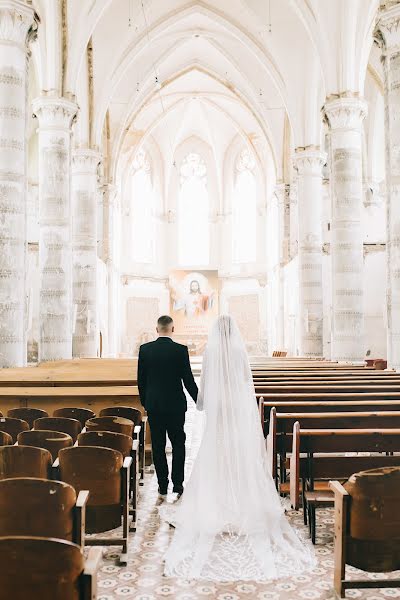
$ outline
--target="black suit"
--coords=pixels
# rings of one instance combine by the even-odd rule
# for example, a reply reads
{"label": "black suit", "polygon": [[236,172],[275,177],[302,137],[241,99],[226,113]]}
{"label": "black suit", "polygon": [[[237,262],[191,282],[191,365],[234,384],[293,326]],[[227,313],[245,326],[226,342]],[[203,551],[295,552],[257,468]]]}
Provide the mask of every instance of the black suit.
{"label": "black suit", "polygon": [[172,480],[175,488],[179,489],[182,485],[184,478],[185,446],[185,437],[184,426],[187,403],[182,382],[195,402],[197,399],[198,389],[192,374],[187,346],[175,343],[170,337],[159,337],[156,341],[145,344],[140,347],[138,365],[138,384],[141,403],[147,411],[152,438],[153,458],[160,488],[164,491],[167,486],[169,478],[168,467],[165,453],[166,437],[167,432],[171,441],[173,453],[172,472]]}

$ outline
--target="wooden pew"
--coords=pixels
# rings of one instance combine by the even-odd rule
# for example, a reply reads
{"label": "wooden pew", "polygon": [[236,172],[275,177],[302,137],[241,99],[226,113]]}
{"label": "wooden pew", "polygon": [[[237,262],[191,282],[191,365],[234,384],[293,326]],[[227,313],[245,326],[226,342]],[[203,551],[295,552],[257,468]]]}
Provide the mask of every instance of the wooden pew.
{"label": "wooden pew", "polygon": [[371,394],[376,393],[398,393],[400,398],[400,385],[396,383],[393,385],[382,383],[374,383],[356,384],[350,382],[344,385],[324,384],[326,385],[297,385],[291,386],[255,385],[256,394],[262,394],[265,398],[269,398],[271,394],[280,394],[296,396],[299,394],[311,394],[314,396],[327,393],[332,394],[352,393],[353,394],[367,393]]}
{"label": "wooden pew", "polygon": [[[269,423],[269,431],[267,439],[267,451],[271,473],[274,478],[281,493],[289,493],[288,485],[283,485],[286,481],[286,467],[285,460],[286,456],[292,449],[293,438],[292,438],[294,423],[299,422],[301,427],[308,430],[315,429],[381,429],[400,428],[400,411],[379,411],[339,412],[309,413],[297,412],[291,413],[277,412],[275,407],[271,408]],[[280,467],[280,482],[278,482],[278,462]]]}
{"label": "wooden pew", "polygon": [[294,401],[277,401],[273,400],[267,401],[260,397],[259,402],[259,409],[261,422],[265,436],[268,432],[270,411],[274,406],[277,412],[290,413],[298,412],[303,413],[350,412],[381,411],[400,411],[400,400],[370,400],[366,401],[360,400],[346,400],[312,401],[308,400]]}
{"label": "wooden pew", "polygon": [[[301,429],[300,424],[296,422],[293,429],[293,436],[292,453],[290,459],[290,500],[293,508],[299,509],[300,483],[302,481],[305,504],[302,509],[307,511],[311,537],[315,544],[316,522],[316,507],[321,506],[333,506],[333,494],[331,490],[314,491],[316,481],[323,481],[327,482],[331,479],[346,479],[355,472],[362,470],[387,466],[400,466],[400,455],[395,453],[400,453],[400,429]],[[345,453],[364,453],[375,453],[368,456],[364,455],[346,456]]]}

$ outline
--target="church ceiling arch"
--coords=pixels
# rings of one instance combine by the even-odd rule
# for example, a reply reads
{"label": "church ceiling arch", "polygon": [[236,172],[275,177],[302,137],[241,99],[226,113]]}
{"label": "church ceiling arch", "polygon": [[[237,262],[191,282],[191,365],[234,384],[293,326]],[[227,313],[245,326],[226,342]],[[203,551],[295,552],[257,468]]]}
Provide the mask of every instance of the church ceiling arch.
{"label": "church ceiling arch", "polygon": [[[173,137],[179,129],[180,118],[189,102],[195,98],[204,105],[219,113],[229,121],[234,135],[238,133],[248,142],[254,145],[253,134],[258,139],[261,146],[268,147],[270,158],[276,167],[276,153],[274,147],[274,141],[272,132],[268,130],[266,123],[254,109],[251,104],[230,88],[220,76],[202,65],[197,64],[188,66],[178,73],[172,74],[163,90],[162,103],[159,102],[158,91],[153,89],[140,105],[131,106],[121,126],[115,142],[114,159],[114,171],[116,167],[120,153],[130,146],[134,132],[141,132],[141,136],[137,136],[133,143],[142,143],[146,136],[153,135],[160,125],[171,113],[175,113],[178,123]],[[173,88],[179,86],[181,81],[190,77],[194,72],[214,87],[210,90],[210,86],[204,93],[198,90],[194,91],[189,85],[185,90]],[[260,155],[260,148],[253,147],[256,155]],[[175,140],[172,139],[170,145],[175,146]]]}

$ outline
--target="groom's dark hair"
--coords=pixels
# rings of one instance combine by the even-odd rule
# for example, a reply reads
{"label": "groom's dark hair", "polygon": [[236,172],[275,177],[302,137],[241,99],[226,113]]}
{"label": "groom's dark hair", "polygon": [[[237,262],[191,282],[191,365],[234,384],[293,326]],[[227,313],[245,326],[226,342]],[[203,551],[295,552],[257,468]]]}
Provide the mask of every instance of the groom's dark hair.
{"label": "groom's dark hair", "polygon": [[164,315],[159,317],[157,322],[157,326],[160,331],[166,331],[171,324],[173,323],[173,319],[169,316],[168,315]]}

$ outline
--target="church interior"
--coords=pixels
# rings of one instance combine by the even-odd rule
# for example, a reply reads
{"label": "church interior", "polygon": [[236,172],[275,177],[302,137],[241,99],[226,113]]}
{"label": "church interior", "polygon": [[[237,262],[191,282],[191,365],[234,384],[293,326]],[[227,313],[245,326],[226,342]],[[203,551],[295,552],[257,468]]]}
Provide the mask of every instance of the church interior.
{"label": "church interior", "polygon": [[[400,522],[396,516],[400,499],[400,59],[400,0],[0,0],[0,600],[118,600],[195,600],[208,597],[220,600],[332,600],[338,597],[378,600],[400,596]],[[290,521],[314,548],[318,563],[311,572],[282,580],[215,582],[164,577],[163,556],[174,531],[160,519],[150,426],[138,392],[137,362],[140,345],[155,340],[157,317],[169,314],[175,319],[174,339],[187,346],[196,382],[201,378],[202,358],[211,325],[219,315],[230,314],[237,323],[248,354],[271,473]],[[202,438],[194,403],[188,399],[186,472],[188,478]]]}

